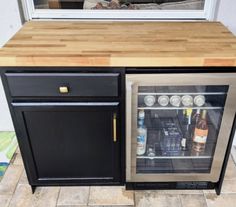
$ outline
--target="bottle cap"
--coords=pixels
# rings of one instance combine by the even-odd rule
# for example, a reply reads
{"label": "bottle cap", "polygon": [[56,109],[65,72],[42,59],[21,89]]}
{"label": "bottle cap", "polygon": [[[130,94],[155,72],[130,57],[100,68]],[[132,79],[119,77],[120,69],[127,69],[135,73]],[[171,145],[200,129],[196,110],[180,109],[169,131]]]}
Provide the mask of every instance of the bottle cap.
{"label": "bottle cap", "polygon": [[191,109],[193,108],[188,108],[186,111],[187,116],[191,116],[193,110]]}

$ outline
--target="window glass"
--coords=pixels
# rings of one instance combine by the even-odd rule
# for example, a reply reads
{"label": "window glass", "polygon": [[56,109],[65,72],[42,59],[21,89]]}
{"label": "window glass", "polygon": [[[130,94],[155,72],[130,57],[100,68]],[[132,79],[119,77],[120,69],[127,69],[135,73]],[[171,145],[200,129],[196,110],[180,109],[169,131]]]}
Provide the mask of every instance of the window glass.
{"label": "window glass", "polygon": [[97,10],[108,10],[106,9],[115,10],[203,10],[204,6],[205,0],[34,0],[34,4],[36,9],[75,9],[92,10],[90,9]]}

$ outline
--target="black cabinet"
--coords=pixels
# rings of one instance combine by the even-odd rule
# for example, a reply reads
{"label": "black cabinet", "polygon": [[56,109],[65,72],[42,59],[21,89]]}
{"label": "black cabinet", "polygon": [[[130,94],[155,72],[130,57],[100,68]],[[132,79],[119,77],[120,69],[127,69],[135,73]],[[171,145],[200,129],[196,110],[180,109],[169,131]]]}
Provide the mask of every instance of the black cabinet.
{"label": "black cabinet", "polygon": [[34,164],[34,168],[31,167],[31,172],[34,176],[36,181],[54,181],[68,180],[79,181],[84,183],[89,182],[101,183],[105,181],[110,182],[119,183],[121,179],[120,139],[119,106],[119,102],[112,102],[110,103],[15,103],[13,104],[17,120],[22,124],[21,129],[23,133],[22,142],[28,146],[27,156]]}
{"label": "black cabinet", "polygon": [[[119,78],[120,74],[118,73],[6,73],[6,75],[9,86],[10,93],[12,97],[74,97],[118,97]],[[60,93],[59,88],[60,86],[68,87],[68,93]]]}
{"label": "black cabinet", "polygon": [[2,75],[4,86],[11,112],[29,182],[31,186],[50,185],[123,185],[125,178],[125,149],[124,128],[125,124],[124,120],[125,104],[124,98],[125,92],[124,72],[119,69],[114,69],[109,72],[103,69],[98,70],[87,69],[71,68],[64,72],[65,69],[60,69],[53,71],[49,68],[35,68],[33,73],[31,68],[9,68]]}

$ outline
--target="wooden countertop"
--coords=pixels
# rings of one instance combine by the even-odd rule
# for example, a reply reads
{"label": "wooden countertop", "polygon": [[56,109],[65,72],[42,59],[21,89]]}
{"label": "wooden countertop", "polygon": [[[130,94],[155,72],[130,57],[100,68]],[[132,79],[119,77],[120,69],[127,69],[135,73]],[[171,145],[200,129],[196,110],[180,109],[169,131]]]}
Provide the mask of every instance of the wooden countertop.
{"label": "wooden countertop", "polygon": [[33,21],[25,24],[22,28],[0,51],[0,66],[132,66],[136,67],[147,66],[236,66],[236,38],[221,24],[217,22],[90,22],[68,21]]}

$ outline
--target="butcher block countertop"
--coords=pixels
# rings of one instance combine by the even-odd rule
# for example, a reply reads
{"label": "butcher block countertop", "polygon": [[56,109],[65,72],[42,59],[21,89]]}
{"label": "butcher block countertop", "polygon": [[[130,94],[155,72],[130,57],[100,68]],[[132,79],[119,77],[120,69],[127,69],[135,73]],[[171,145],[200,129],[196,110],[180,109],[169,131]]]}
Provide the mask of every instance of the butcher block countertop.
{"label": "butcher block countertop", "polygon": [[221,23],[215,22],[94,22],[72,21],[33,21],[25,24],[22,28],[0,51],[0,66],[116,66],[135,67],[186,66],[236,66],[236,39]]}

